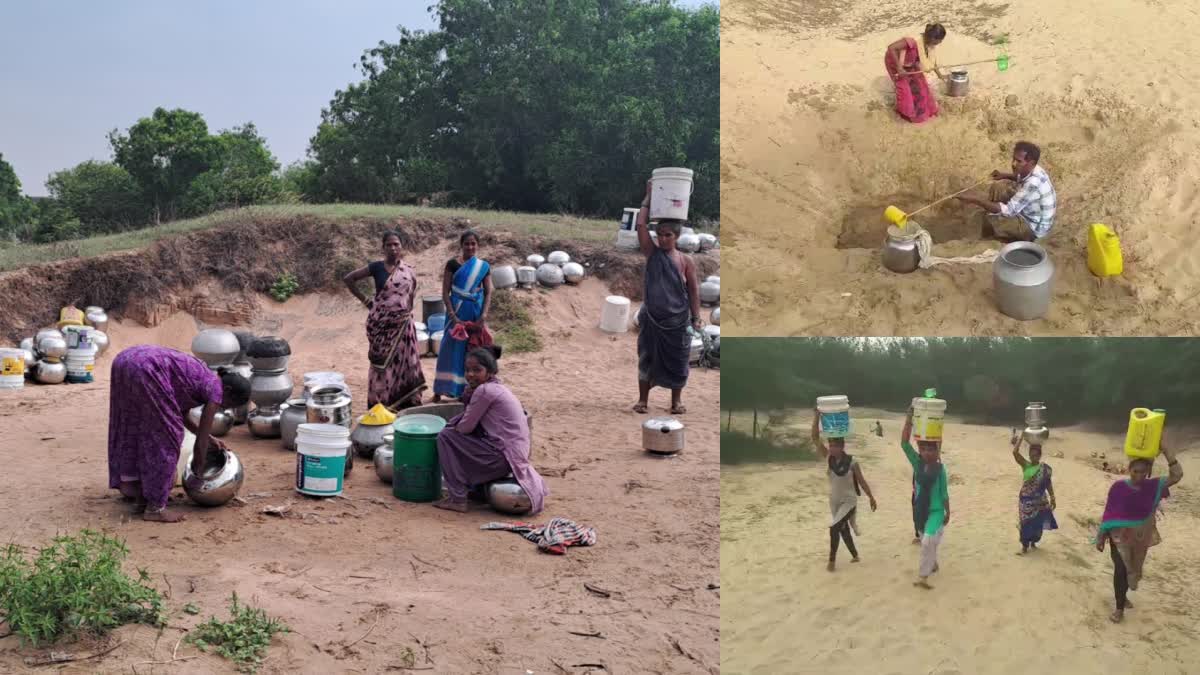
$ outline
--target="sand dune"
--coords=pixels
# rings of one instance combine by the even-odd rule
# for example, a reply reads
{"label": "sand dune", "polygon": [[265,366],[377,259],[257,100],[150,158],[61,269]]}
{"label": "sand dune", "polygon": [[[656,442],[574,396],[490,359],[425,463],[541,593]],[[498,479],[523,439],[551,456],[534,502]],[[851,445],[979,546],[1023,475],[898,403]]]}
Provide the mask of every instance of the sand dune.
{"label": "sand dune", "polygon": [[[1193,233],[1200,220],[1200,117],[1200,91],[1189,65],[1200,53],[1193,36],[1200,34],[1200,9],[1190,3],[1063,0],[1055,3],[886,0],[864,3],[741,0],[724,7],[722,34],[722,180],[726,255],[731,256],[726,333],[732,335],[961,335],[1194,334],[1200,325],[1195,310],[1200,299],[1200,243]],[[994,305],[990,264],[945,266],[900,277],[882,268],[878,253],[886,228],[881,213],[889,203],[910,211],[1007,167],[1012,143],[1023,138],[1038,143],[1061,200],[1055,231],[1045,243],[1059,271],[1054,302],[1047,318],[1022,323],[1001,315]],[[881,65],[885,45],[902,36],[917,34],[927,21],[943,21],[950,34],[940,49],[942,64],[996,57],[995,38],[1006,34],[1014,66],[1004,73],[991,66],[970,67],[972,93],[963,100],[940,96],[941,117],[920,127],[900,121],[891,110],[892,90]],[[971,256],[1000,245],[978,239],[978,211],[951,201],[916,218],[935,238],[935,256]],[[1111,224],[1122,238],[1127,273],[1102,283],[1085,269],[1086,226],[1096,221]]]}
{"label": "sand dune", "polygon": [[1091,465],[1090,453],[1100,451],[1119,459],[1119,437],[1076,428],[1055,429],[1045,457],[1054,469],[1060,529],[1046,534],[1039,553],[1017,557],[1016,500],[1020,477],[1007,446],[1008,429],[960,424],[948,425],[945,460],[949,469],[952,512],[932,592],[912,587],[919,549],[911,544],[910,469],[896,441],[903,421],[899,415],[880,413],[886,437],[865,434],[869,413],[860,410],[850,445],[879,501],[879,512],[869,514],[865,498],[860,502],[859,564],[851,564],[843,548],[835,573],[825,571],[828,549],[828,491],[823,465],[811,464],[723,470],[721,532],[722,615],[722,673],[790,673],[971,674],[1037,672],[1080,673],[1190,673],[1200,661],[1200,636],[1197,632],[1200,572],[1194,563],[1200,553],[1200,468],[1190,452],[1180,454],[1186,475],[1166,504],[1159,526],[1164,542],[1150,551],[1142,586],[1129,597],[1136,605],[1121,626],[1107,620],[1112,608],[1111,561],[1089,544],[1089,519],[1098,520],[1111,477]]}

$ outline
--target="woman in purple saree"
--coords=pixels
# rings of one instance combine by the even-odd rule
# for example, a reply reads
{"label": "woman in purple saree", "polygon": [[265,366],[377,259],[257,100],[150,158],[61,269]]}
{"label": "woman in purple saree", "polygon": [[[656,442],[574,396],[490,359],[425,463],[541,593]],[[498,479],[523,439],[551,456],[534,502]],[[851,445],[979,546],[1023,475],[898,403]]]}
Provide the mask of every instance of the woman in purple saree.
{"label": "woman in purple saree", "polygon": [[[109,487],[120,491],[123,497],[135,503],[135,508],[147,521],[178,522],[185,517],[167,508],[168,497],[174,484],[185,428],[196,435],[192,467],[193,473],[200,473],[210,447],[224,450],[223,444],[210,435],[213,418],[219,408],[239,407],[249,401],[250,381],[234,372],[219,376],[195,356],[168,348],[152,345],[139,345],[122,350],[113,361],[111,371],[108,447]],[[188,411],[198,406],[204,407],[197,426],[188,419]]]}
{"label": "woman in purple saree", "polygon": [[465,370],[468,388],[464,393],[465,411],[452,419],[438,435],[437,442],[439,461],[449,496],[434,503],[435,507],[461,512],[468,511],[468,490],[511,475],[529,497],[532,507],[529,515],[540,513],[548,490],[542,478],[530,463],[530,437],[528,423],[520,400],[498,379],[497,359],[502,349],[497,345],[471,351],[466,358]]}
{"label": "woman in purple saree", "polygon": [[1181,466],[1163,440],[1160,444],[1161,454],[1167,459],[1168,475],[1164,477],[1148,478],[1154,461],[1146,459],[1133,459],[1129,465],[1130,478],[1116,482],[1110,488],[1099,530],[1095,542],[1098,551],[1103,551],[1106,543],[1111,543],[1110,553],[1114,566],[1113,578],[1116,608],[1110,618],[1114,623],[1122,621],[1125,609],[1133,607],[1126,597],[1128,590],[1137,590],[1148,549],[1161,541],[1156,525],[1156,514],[1160,501],[1169,496],[1169,487],[1179,482],[1183,474]]}

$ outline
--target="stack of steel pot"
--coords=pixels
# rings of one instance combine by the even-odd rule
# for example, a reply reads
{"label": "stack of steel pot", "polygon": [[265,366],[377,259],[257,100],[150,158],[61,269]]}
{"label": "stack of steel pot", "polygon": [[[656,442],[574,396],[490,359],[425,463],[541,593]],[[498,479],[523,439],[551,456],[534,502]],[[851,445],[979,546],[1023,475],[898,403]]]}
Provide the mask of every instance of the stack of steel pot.
{"label": "stack of steel pot", "polygon": [[[250,374],[249,369],[236,365],[242,351],[242,345],[237,334],[224,329],[207,329],[197,334],[193,339],[191,346],[193,354],[207,364],[210,369],[219,375],[229,372],[235,372],[248,378]],[[236,409],[225,409],[220,413],[223,420],[229,420],[230,425],[245,423],[248,406]]]}
{"label": "stack of steel pot", "polygon": [[291,398],[295,386],[287,369],[291,353],[289,344],[280,337],[262,337],[254,340],[245,352],[251,365],[251,400],[255,405],[255,410],[248,415],[247,423],[252,434],[260,438],[281,438],[281,406]]}

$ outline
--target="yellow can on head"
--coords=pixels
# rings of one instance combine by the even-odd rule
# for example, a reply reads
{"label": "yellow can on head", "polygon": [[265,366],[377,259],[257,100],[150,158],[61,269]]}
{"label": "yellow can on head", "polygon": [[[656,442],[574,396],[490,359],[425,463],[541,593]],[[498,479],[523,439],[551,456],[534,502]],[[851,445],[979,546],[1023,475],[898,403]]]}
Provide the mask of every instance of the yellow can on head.
{"label": "yellow can on head", "polygon": [[885,209],[884,216],[887,221],[892,223],[901,228],[904,228],[907,222],[907,214],[895,206],[890,205]]}

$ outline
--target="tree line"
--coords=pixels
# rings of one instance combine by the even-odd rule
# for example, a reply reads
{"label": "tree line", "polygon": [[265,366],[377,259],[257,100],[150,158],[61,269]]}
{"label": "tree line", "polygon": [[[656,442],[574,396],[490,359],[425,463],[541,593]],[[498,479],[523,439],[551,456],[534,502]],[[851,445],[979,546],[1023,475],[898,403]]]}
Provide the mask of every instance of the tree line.
{"label": "tree line", "polygon": [[692,10],[657,0],[442,0],[431,7],[440,28],[426,32],[399,28],[400,39],[365,50],[357,67],[362,80],[335,92],[309,145],[308,158],[283,170],[252,123],[212,134],[198,111],[157,109],[124,131],[110,132],[111,161],[88,161],[48,177],[48,198],[25,198],[13,171],[0,154],[0,238],[41,243],[113,232],[229,207],[281,201],[399,203],[418,202],[511,210],[611,216],[639,200],[652,168],[683,165],[696,171],[691,210],[693,219],[719,219],[719,13],[715,5]]}
{"label": "tree line", "polygon": [[762,411],[813,408],[817,396],[845,394],[853,405],[902,411],[929,387],[948,402],[948,413],[982,423],[1017,426],[1023,423],[1023,409],[1029,401],[1043,401],[1050,425],[1067,425],[1085,421],[1125,425],[1132,407],[1164,408],[1169,419],[1200,419],[1200,338],[727,338],[723,343],[721,406],[728,411]]}

